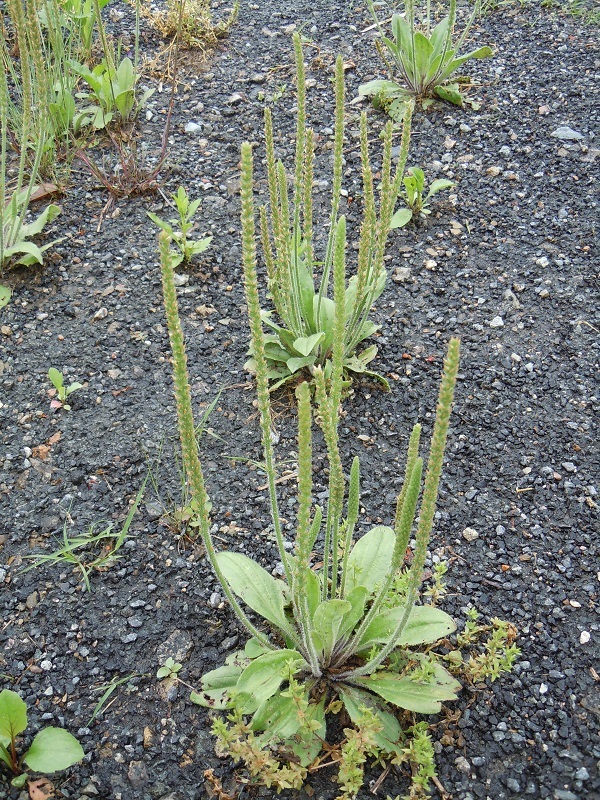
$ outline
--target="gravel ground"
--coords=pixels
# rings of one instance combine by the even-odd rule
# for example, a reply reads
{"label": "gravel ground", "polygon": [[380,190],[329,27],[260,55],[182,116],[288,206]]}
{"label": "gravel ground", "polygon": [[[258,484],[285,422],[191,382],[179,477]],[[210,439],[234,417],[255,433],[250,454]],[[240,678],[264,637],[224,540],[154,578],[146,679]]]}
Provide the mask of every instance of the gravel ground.
{"label": "gravel ground", "polygon": [[[596,251],[599,111],[594,99],[599,61],[597,30],[566,14],[509,7],[482,20],[472,33],[477,44],[493,44],[496,56],[472,67],[479,111],[438,106],[415,115],[409,164],[423,165],[429,178],[447,176],[457,182],[452,192],[439,195],[428,222],[392,233],[386,259],[391,279],[373,314],[382,326],[375,369],[389,377],[391,393],[359,382],[345,403],[341,434],[345,464],[361,457],[363,526],[391,519],[408,432],[417,418],[429,429],[445,344],[452,334],[462,339],[462,366],[431,554],[449,559],[447,610],[462,624],[468,605],[517,625],[522,655],[514,671],[483,691],[465,689],[434,730],[442,798],[589,800],[600,796],[600,627],[598,617],[598,451],[593,428],[598,408],[598,257]],[[55,780],[57,797],[117,800],[182,800],[211,797],[203,775],[210,767],[240,799],[257,795],[236,781],[232,765],[216,758],[205,711],[190,704],[186,687],[167,689],[153,677],[161,660],[171,655],[184,664],[180,676],[192,685],[239,645],[240,629],[223,603],[202,551],[172,520],[182,500],[168,347],[153,226],[145,211],[170,215],[159,195],[117,201],[103,216],[107,195],[78,164],[51,234],[65,236],[42,268],[7,273],[14,297],[1,313],[0,378],[2,449],[0,453],[0,680],[28,700],[31,731],[48,724],[65,726],[80,738],[86,761]],[[338,52],[354,65],[347,71],[348,100],[355,98],[359,84],[382,75],[365,8],[324,0],[273,3],[243,5],[239,21],[203,68],[189,73],[176,102],[164,192],[183,186],[202,201],[198,234],[213,234],[212,248],[182,277],[180,295],[197,417],[219,395],[202,441],[218,544],[250,552],[272,570],[278,555],[265,533],[267,502],[263,476],[246,461],[261,458],[252,384],[242,368],[247,347],[239,245],[239,147],[243,138],[257,143],[257,193],[265,193],[261,159],[263,105],[271,99],[278,134],[277,149],[292,169],[294,114],[291,30],[300,26],[313,43],[306,47],[310,122],[319,134],[316,207],[328,208],[332,117],[331,70]],[[119,526],[151,466],[154,476],[115,565],[91,573],[91,593],[68,563],[22,572],[27,555],[54,551],[64,528],[80,534],[102,519]],[[360,200],[357,134],[360,105],[348,103],[345,178],[352,241],[357,238]],[[294,409],[285,393],[275,402],[279,460],[294,460]],[[51,408],[46,372],[52,365],[85,386],[72,396],[72,411]],[[154,94],[139,131],[151,154],[158,150],[169,91]],[[89,719],[106,683],[127,676],[92,724]],[[309,782],[319,800],[337,796],[331,777],[320,773]],[[391,773],[378,793],[392,797],[407,791],[407,778]],[[375,169],[382,117],[370,110]],[[20,793],[2,784],[0,797],[17,798]]]}

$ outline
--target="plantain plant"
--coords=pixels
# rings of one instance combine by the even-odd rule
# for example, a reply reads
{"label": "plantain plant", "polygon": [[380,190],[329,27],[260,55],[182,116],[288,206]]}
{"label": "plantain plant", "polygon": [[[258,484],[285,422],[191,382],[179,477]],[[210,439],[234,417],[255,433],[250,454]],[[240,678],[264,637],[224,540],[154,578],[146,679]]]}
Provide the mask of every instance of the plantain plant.
{"label": "plantain plant", "polygon": [[[48,146],[49,137],[44,102],[48,97],[48,69],[43,59],[43,41],[34,0],[23,3],[16,0],[8,0],[7,8],[15,33],[15,40],[20,53],[20,71],[16,70],[14,61],[4,36],[0,34],[0,271],[7,261],[25,265],[43,262],[44,251],[54,243],[39,246],[32,241],[60,212],[60,208],[51,203],[36,217],[26,222],[29,206],[38,181],[43,156]],[[11,147],[19,152],[13,159]],[[10,177],[14,167],[14,177]]]}
{"label": "plantain plant", "polygon": [[[319,261],[315,255],[312,192],[315,144],[313,131],[306,126],[306,90],[301,38],[296,33],[294,42],[297,77],[297,122],[294,193],[290,204],[285,167],[275,156],[271,110],[265,109],[266,156],[270,209],[260,208],[261,243],[267,271],[268,287],[276,312],[264,311],[261,318],[270,331],[265,338],[268,375],[274,389],[306,372],[314,377],[316,368],[323,368],[326,379],[330,378],[334,340],[334,321],[337,301],[343,305],[342,359],[344,373],[365,374],[376,378],[389,390],[386,379],[366,367],[376,357],[377,347],[372,345],[358,352],[359,345],[379,329],[369,318],[371,307],[383,290],[385,283],[384,253],[395,201],[399,191],[410,140],[411,107],[405,116],[398,164],[392,176],[392,123],[385,128],[379,212],[376,208],[373,176],[369,160],[366,113],[361,115],[360,140],[364,194],[364,215],[359,238],[357,270],[336,300],[330,294],[346,239],[336,250],[335,239],[338,230],[342,177],[344,129],[344,77],[342,56],[337,59],[335,74],[335,122],[333,168],[333,192],[328,234],[324,257]],[[254,350],[246,367],[252,371],[256,368]]]}
{"label": "plantain plant", "polygon": [[[311,394],[307,381],[298,385],[298,504],[294,552],[287,552],[278,507],[270,409],[268,342],[264,336],[258,292],[251,146],[242,145],[242,232],[245,287],[254,357],[263,448],[273,526],[284,573],[281,581],[241,552],[216,552],[210,533],[209,504],[196,444],[184,340],[179,320],[170,239],[165,231],[159,235],[165,309],[173,357],[174,385],[183,458],[199,514],[199,529],[210,563],[236,615],[250,637],[243,650],[227,657],[225,665],[202,676],[202,689],[190,698],[200,705],[228,712],[228,723],[219,717],[213,724],[222,751],[241,761],[266,785],[278,788],[300,787],[311,767],[324,762],[329,721],[336,713],[344,730],[335,760],[339,766],[340,799],[354,798],[361,785],[367,756],[398,763],[417,762],[414,780],[426,787],[433,753],[425,725],[401,725],[396,710],[427,714],[439,712],[442,701],[455,699],[460,685],[425,647],[455,630],[454,620],[436,607],[419,604],[419,591],[433,520],[459,360],[459,340],[451,339],[445,364],[419,512],[423,463],[418,454],[421,425],[414,426],[409,442],[404,481],[397,503],[393,526],[378,525],[355,540],[360,498],[358,458],[351,465],[346,504],[346,483],[338,441],[339,408],[343,385],[345,309],[345,217],[336,220],[333,239],[334,283],[333,340],[329,381],[322,366],[314,366],[316,417],[323,432],[329,464],[328,509],[312,505],[312,427]],[[403,569],[405,553],[413,534],[416,541],[411,567]],[[248,609],[261,619],[261,624],[250,619]]]}
{"label": "plantain plant", "polygon": [[402,117],[406,101],[410,98],[416,98],[426,105],[436,98],[461,106],[467,100],[460,90],[460,81],[450,79],[462,65],[472,58],[480,59],[489,57],[494,53],[489,46],[483,46],[461,55],[460,51],[480,10],[480,0],[476,0],[473,10],[461,35],[455,41],[454,30],[456,19],[456,0],[449,0],[448,16],[444,17],[437,25],[432,26],[431,4],[428,0],[423,14],[414,0],[405,0],[405,14],[392,14],[392,38],[386,37],[371,0],[367,1],[385,48],[393,61],[390,65],[382,47],[380,51],[393,77],[393,80],[375,80],[361,86],[359,90],[360,95],[372,97],[375,105],[384,109],[394,118]]}

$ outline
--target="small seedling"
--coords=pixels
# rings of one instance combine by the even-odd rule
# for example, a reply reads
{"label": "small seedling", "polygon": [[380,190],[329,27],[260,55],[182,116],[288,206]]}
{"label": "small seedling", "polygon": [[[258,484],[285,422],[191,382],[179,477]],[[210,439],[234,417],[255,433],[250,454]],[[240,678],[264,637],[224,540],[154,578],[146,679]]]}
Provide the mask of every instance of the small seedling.
{"label": "small seedling", "polygon": [[192,257],[205,251],[209,246],[212,240],[210,236],[196,241],[188,239],[187,235],[194,227],[192,220],[197,211],[200,204],[200,198],[191,202],[184,187],[180,186],[177,192],[171,195],[179,214],[179,218],[173,218],[168,221],[162,219],[152,212],[147,212],[150,219],[169,236],[170,240],[176,245],[180,252],[174,258],[174,267],[183,262],[188,263]]}
{"label": "small seedling", "polygon": [[28,750],[19,758],[16,747],[17,738],[27,728],[27,705],[16,692],[6,689],[0,692],[0,760],[13,775],[11,786],[23,787],[29,775],[22,767],[24,763],[32,770],[42,773],[51,773],[66,769],[84,758],[83,748],[72,735],[62,728],[48,727],[40,731],[34,738]]}
{"label": "small seedling", "polygon": [[178,674],[182,667],[182,664],[174,661],[173,657],[168,657],[156,673],[156,677],[161,680],[166,678],[173,679],[178,679]]}
{"label": "small seedling", "polygon": [[63,378],[63,374],[58,370],[54,368],[50,368],[48,371],[48,378],[54,386],[58,395],[58,399],[53,399],[51,403],[51,408],[63,408],[70,411],[71,407],[66,401],[69,396],[74,392],[83,387],[82,383],[74,382],[67,386],[64,385]]}
{"label": "small seedling", "polygon": [[[102,691],[103,693],[100,699],[96,705],[90,718],[85,725],[89,728],[92,723],[104,708],[105,705],[112,694],[121,685],[130,681],[135,678],[148,677],[148,674],[134,673],[121,678],[116,677],[107,684],[103,685],[92,691]],[[137,687],[132,685],[131,690],[137,690]]]}
{"label": "small seedling", "polygon": [[433,181],[426,196],[423,196],[425,184],[424,171],[417,167],[413,167],[408,170],[407,175],[403,178],[404,190],[402,197],[406,204],[406,208],[400,208],[393,216],[390,223],[390,229],[403,227],[413,220],[417,220],[420,216],[424,217],[431,214],[430,201],[439,191],[453,187],[454,183],[447,179],[438,179]]}

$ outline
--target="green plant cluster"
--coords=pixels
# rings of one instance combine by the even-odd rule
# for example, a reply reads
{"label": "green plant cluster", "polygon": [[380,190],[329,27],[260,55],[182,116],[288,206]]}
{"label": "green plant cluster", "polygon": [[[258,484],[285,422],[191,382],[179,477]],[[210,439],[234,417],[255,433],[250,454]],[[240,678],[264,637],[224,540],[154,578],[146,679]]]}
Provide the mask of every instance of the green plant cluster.
{"label": "green plant cluster", "polygon": [[[405,0],[405,15],[396,13],[391,16],[392,38],[387,37],[374,9],[373,0],[367,1],[381,36],[383,47],[379,50],[394,79],[372,81],[359,87],[360,94],[373,98],[376,106],[384,108],[394,118],[402,115],[407,98],[414,97],[426,105],[436,98],[460,106],[466,102],[466,96],[461,92],[459,79],[451,80],[452,76],[469,60],[489,57],[494,53],[489,46],[482,46],[466,53],[460,53],[473,24],[480,11],[480,1],[476,1],[470,17],[460,36],[455,40],[454,33],[457,11],[457,0],[449,0],[449,14],[433,27],[430,1],[422,11],[415,0]],[[389,54],[392,63],[387,59],[385,51]]]}
{"label": "green plant cluster", "polygon": [[[425,175],[418,166],[406,171],[414,103],[432,97],[460,104],[465,100],[450,78],[467,60],[492,54],[486,47],[459,55],[473,19],[455,42],[456,2],[451,0],[449,15],[432,29],[429,6],[419,25],[412,0],[405,17],[392,16],[393,39],[383,38],[404,83],[378,82],[360,88],[363,95],[373,95],[402,127],[398,161],[392,168],[393,121],[385,126],[378,188],[369,157],[367,114],[359,118],[363,199],[356,269],[348,278],[347,218],[341,211],[344,134],[344,68],[341,56],[336,60],[332,204],[325,231],[316,230],[313,209],[315,137],[308,125],[302,37],[294,35],[297,82],[297,118],[294,180],[291,197],[284,163],[276,158],[271,110],[265,109],[266,162],[269,204],[255,212],[253,151],[249,142],[241,150],[241,218],[244,283],[251,336],[249,367],[255,375],[272,528],[283,568],[281,579],[241,552],[216,550],[211,533],[211,506],[204,480],[191,401],[185,344],[179,316],[174,269],[208,248],[212,238],[190,239],[200,200],[191,200],[183,186],[172,197],[178,216],[168,220],[147,213],[157,226],[165,311],[173,360],[173,375],[185,481],[190,489],[179,520],[197,532],[226,598],[248,637],[243,648],[227,657],[223,665],[204,674],[190,700],[211,710],[218,751],[244,764],[251,778],[277,790],[301,787],[312,768],[336,766],[340,800],[354,799],[363,783],[366,762],[373,760],[411,769],[410,798],[424,797],[435,774],[433,745],[427,724],[414,716],[436,714],[459,694],[459,677],[477,683],[509,671],[518,655],[513,627],[499,619],[482,626],[473,611],[455,640],[456,622],[435,604],[444,594],[445,564],[436,565],[430,586],[423,587],[424,568],[433,525],[459,365],[459,339],[449,340],[426,462],[421,454],[421,425],[415,424],[408,438],[404,475],[391,523],[363,530],[360,521],[360,463],[340,451],[338,433],[343,395],[352,375],[371,375],[388,388],[386,379],[368,368],[378,348],[362,344],[379,329],[369,316],[386,283],[384,256],[389,230],[430,213],[430,199],[453,183],[444,179],[433,181],[425,195]],[[7,172],[9,130],[21,136],[17,187],[8,197],[2,180],[0,263],[19,254],[22,263],[41,262],[43,249],[29,241],[59,212],[52,204],[31,223],[24,219],[43,159],[60,128],[98,128],[134,117],[149,95],[137,99],[137,59],[121,58],[109,49],[99,13],[108,0],[49,0],[42,14],[36,0],[7,0],[19,43],[28,51],[42,42],[40,27],[53,28],[53,12],[70,21],[79,41],[78,58],[60,50],[63,63],[88,84],[91,105],[77,111],[75,83],[50,90],[44,65],[33,57],[22,72],[22,105],[18,114],[5,76],[0,82],[3,179]],[[14,743],[26,726],[26,709],[16,693],[0,692],[0,759],[23,786],[23,763],[38,771],[62,770],[84,757],[79,744],[65,731],[50,728],[40,732],[20,759]],[[289,382],[294,382],[298,416],[296,528],[291,552],[284,535],[277,491],[277,470],[271,431],[271,391]],[[90,529],[87,534],[69,537],[65,523],[61,547],[32,564],[68,562],[80,570],[89,591],[91,570],[104,568],[117,559],[144,491],[145,481],[120,531]],[[328,463],[327,504],[317,505],[313,496],[313,433],[317,425]],[[81,384],[64,385],[63,375],[53,367],[48,373],[62,408],[69,410],[68,398]],[[261,308],[257,270],[259,242],[274,310]],[[95,23],[106,56],[93,68],[77,59],[90,52]],[[158,667],[156,678],[177,683],[182,665],[170,656]],[[32,110],[34,96],[47,97],[51,128],[44,128]],[[99,713],[110,694],[131,676],[107,684],[91,719]],[[407,205],[394,214],[399,195]],[[324,253],[317,258],[316,247],[324,239]],[[410,565],[404,563],[409,545],[413,549]],[[476,647],[467,659],[461,650]],[[84,15],[94,9],[94,23]]]}
{"label": "green plant cluster", "polygon": [[[306,90],[301,38],[296,33],[294,40],[297,77],[297,108],[296,163],[293,198],[290,204],[285,167],[275,156],[271,109],[265,109],[265,133],[270,212],[263,206],[259,211],[262,250],[267,269],[268,287],[277,315],[265,310],[261,316],[269,331],[265,339],[268,374],[274,389],[304,373],[314,376],[317,369],[323,369],[326,381],[330,379],[335,341],[334,334],[337,303],[343,305],[342,358],[344,374],[360,374],[375,377],[389,390],[387,380],[367,367],[378,351],[374,344],[359,351],[360,344],[379,329],[369,318],[371,307],[384,289],[386,276],[383,259],[395,201],[399,190],[409,148],[411,109],[405,115],[398,165],[392,174],[392,124],[385,128],[379,211],[376,207],[374,181],[368,154],[366,113],[361,115],[360,138],[364,200],[364,215],[359,238],[357,271],[341,289],[338,299],[331,296],[341,272],[345,273],[346,221],[339,214],[341,193],[344,134],[344,78],[342,57],[337,58],[335,73],[335,115],[332,204],[326,248],[322,259],[315,255],[313,209],[314,133],[306,124]],[[256,360],[253,348],[247,368],[255,372]]]}
{"label": "green plant cluster", "polygon": [[13,775],[11,786],[23,787],[28,777],[24,764],[33,771],[43,773],[51,773],[63,770],[83,759],[84,753],[79,742],[63,728],[47,727],[37,733],[26,752],[19,756],[17,750],[17,738],[27,729],[27,706],[18,694],[5,688],[0,693],[0,762],[4,764]]}

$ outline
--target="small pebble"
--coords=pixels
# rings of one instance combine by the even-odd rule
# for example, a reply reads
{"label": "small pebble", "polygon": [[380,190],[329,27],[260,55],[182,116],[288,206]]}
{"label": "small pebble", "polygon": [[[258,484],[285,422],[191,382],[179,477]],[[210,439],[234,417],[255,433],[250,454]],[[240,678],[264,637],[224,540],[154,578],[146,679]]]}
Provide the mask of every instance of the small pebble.
{"label": "small pebble", "polygon": [[479,537],[479,532],[473,528],[468,527],[463,530],[462,535],[466,541],[471,542],[475,540]]}
{"label": "small pebble", "polygon": [[490,321],[489,326],[492,328],[500,328],[504,326],[504,322],[503,320],[500,316],[496,316]]}
{"label": "small pebble", "polygon": [[584,631],[581,632],[580,637],[580,644],[587,644],[590,640],[591,636],[590,632],[584,630]]}

